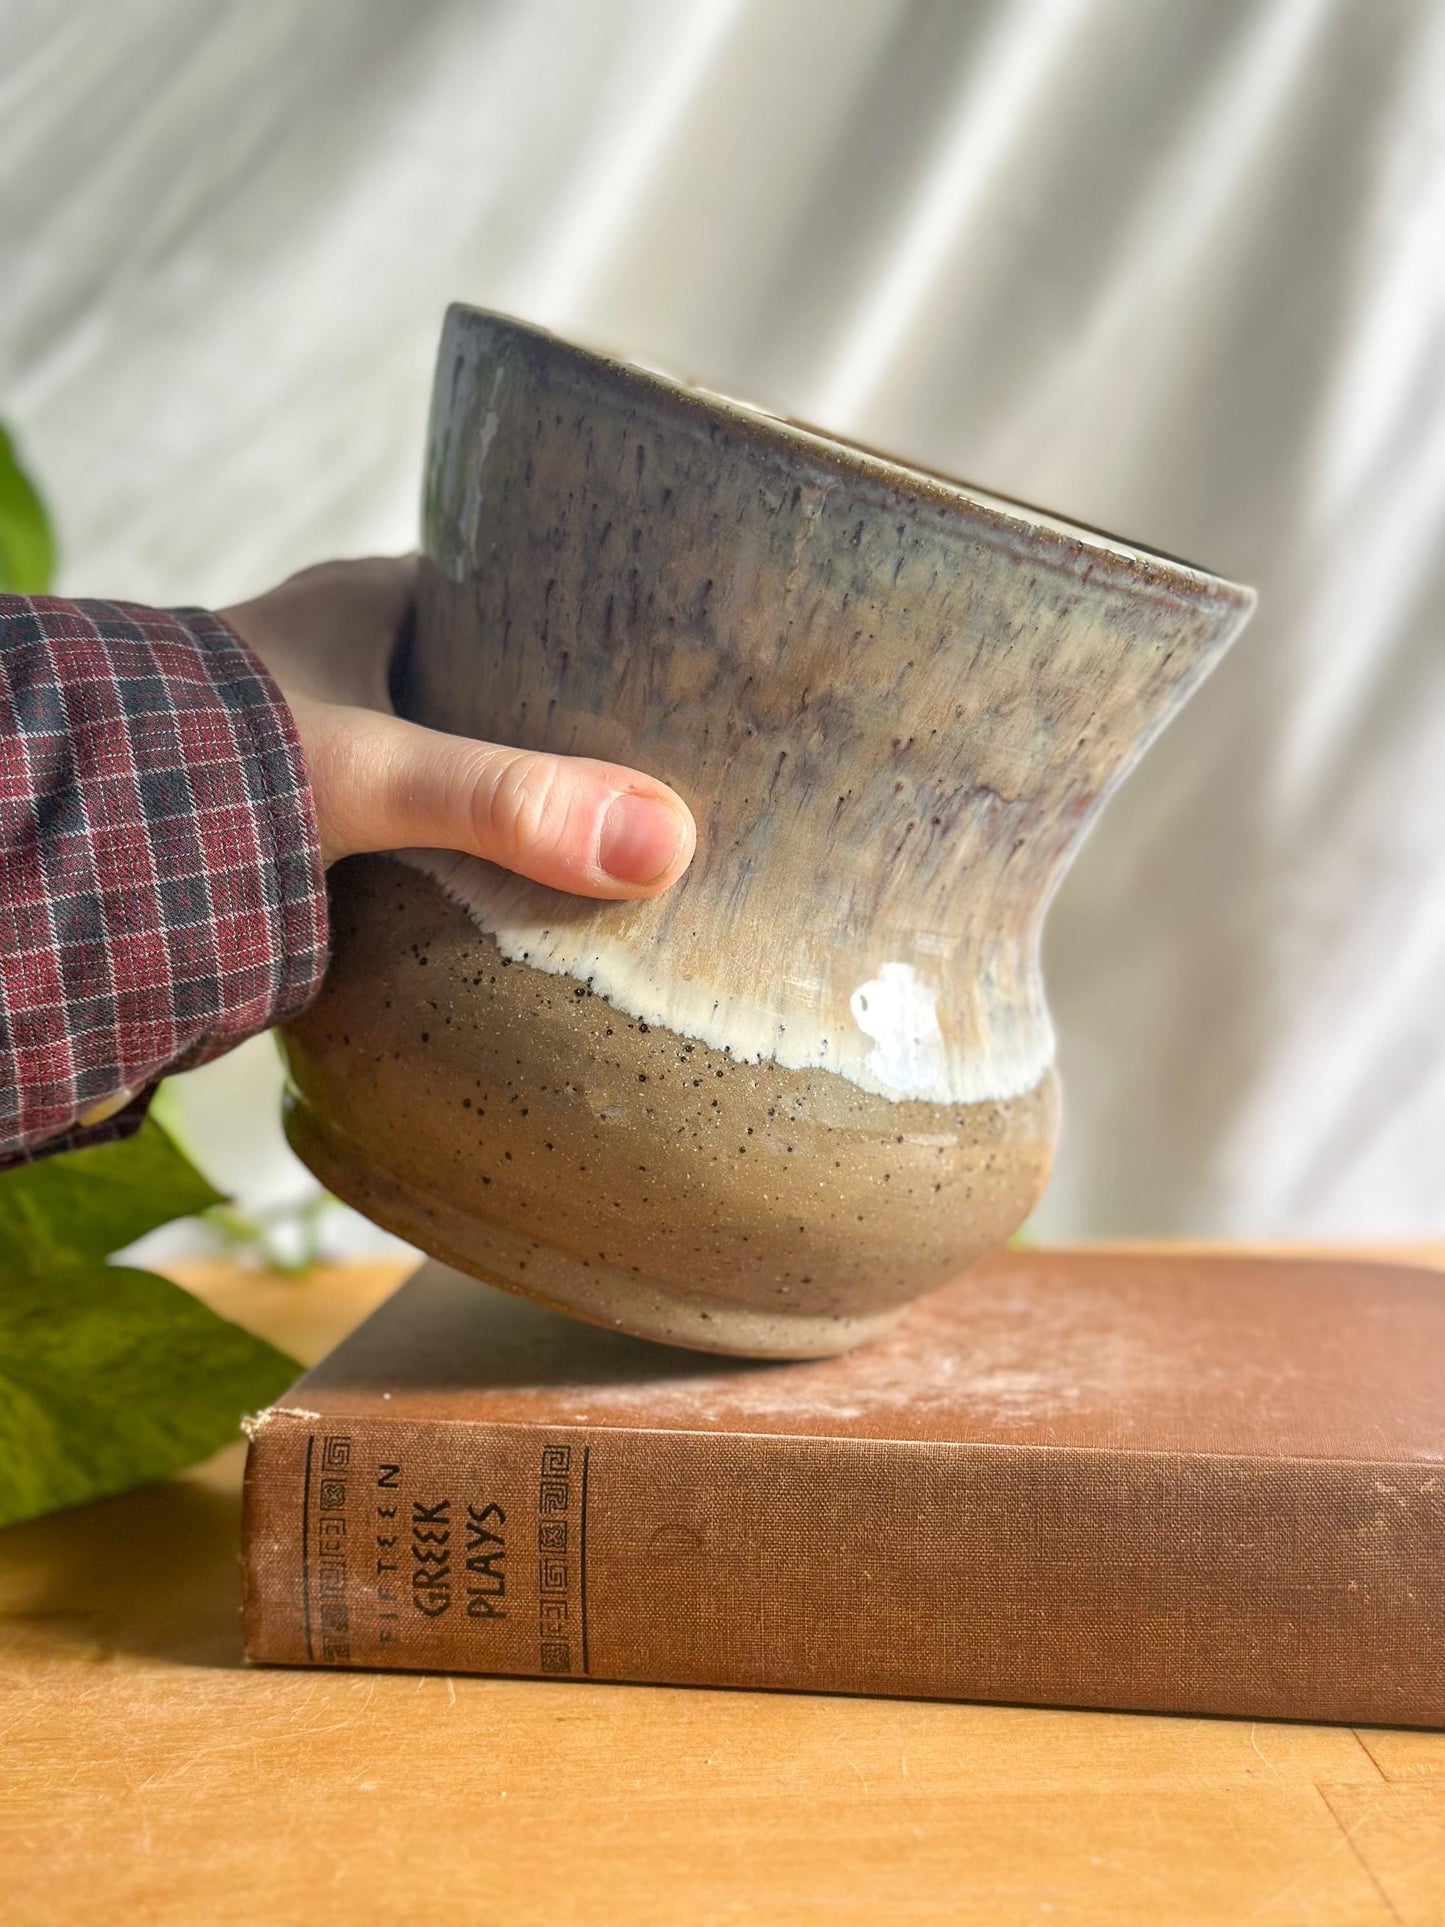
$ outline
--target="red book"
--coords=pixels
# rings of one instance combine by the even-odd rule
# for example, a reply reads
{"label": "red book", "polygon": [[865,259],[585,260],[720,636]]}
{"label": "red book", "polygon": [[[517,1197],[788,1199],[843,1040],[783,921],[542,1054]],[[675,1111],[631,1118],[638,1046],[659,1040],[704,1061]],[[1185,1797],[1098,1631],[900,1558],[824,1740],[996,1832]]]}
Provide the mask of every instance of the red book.
{"label": "red book", "polygon": [[254,1426],[247,1475],[245,1562],[248,1651],[255,1660],[909,1695],[1354,1722],[1445,1724],[1445,1276],[1426,1270],[1343,1262],[1029,1251],[996,1257],[906,1314],[888,1339],[849,1356],[798,1364],[737,1362],[661,1348],[567,1320],[430,1263]]}

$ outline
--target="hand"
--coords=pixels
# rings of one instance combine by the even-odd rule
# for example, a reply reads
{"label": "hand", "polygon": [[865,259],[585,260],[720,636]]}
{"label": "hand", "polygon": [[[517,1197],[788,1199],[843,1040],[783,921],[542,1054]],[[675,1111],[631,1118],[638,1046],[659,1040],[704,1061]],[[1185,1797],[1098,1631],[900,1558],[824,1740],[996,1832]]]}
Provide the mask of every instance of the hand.
{"label": "hand", "polygon": [[349,854],[410,846],[466,851],[551,887],[602,899],[651,897],[670,886],[685,871],[695,848],[695,827],[687,804],[670,788],[634,770],[606,762],[514,749],[429,730],[395,717],[388,690],[391,662],[413,609],[415,558],[330,562],[301,572],[262,596],[219,612],[268,667],[294,714],[312,784],[324,861],[329,863]]}

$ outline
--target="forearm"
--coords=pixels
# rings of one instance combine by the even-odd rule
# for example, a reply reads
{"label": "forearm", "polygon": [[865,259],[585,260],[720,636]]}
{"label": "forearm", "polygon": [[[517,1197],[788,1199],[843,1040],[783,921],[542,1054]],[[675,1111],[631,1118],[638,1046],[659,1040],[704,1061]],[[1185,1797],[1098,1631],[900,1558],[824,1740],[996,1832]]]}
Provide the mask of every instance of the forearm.
{"label": "forearm", "polygon": [[165,612],[125,604],[0,596],[0,1164],[120,1134],[132,1127],[160,1076],[206,1061],[302,1007],[318,985],[325,961],[325,888],[310,789],[293,719],[266,670],[223,622],[202,611]]}

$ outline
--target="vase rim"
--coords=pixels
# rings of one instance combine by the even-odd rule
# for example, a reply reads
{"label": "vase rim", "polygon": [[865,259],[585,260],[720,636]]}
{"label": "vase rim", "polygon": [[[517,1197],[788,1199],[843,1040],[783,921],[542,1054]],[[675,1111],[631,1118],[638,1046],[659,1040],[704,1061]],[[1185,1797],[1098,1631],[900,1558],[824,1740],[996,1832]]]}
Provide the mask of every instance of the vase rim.
{"label": "vase rim", "polygon": [[1175,555],[901,457],[892,456],[868,444],[687,379],[644,360],[590,346],[520,317],[455,301],[447,312],[460,323],[483,323],[539,347],[590,366],[618,380],[727,421],[774,447],[811,453],[864,480],[872,480],[948,510],[980,514],[1004,534],[1010,529],[1082,556],[1111,572],[1120,564],[1134,586],[1236,605],[1242,614],[1254,609],[1258,593],[1250,587]]}

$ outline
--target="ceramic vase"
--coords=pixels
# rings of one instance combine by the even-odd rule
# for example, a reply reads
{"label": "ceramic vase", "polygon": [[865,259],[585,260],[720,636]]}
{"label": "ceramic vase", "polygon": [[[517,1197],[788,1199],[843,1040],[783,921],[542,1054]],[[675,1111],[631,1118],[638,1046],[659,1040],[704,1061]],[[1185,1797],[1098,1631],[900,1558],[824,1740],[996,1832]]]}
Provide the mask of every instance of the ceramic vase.
{"label": "ceramic vase", "polygon": [[655,902],[573,900],[469,858],[428,852],[352,860],[333,874],[334,958],[323,996],[288,1032],[291,1142],[330,1188],[409,1240],[478,1276],[596,1321],[667,1342],[759,1356],[819,1355],[856,1345],[1015,1230],[1043,1190],[1059,1121],[1054,1039],[1040,975],[1040,931],[1049,897],[1111,792],[1248,619],[1252,592],[1195,568],[473,309],[448,316],[434,390],[425,497],[425,555],[416,634],[401,699],[407,714],[442,730],[642,766],[683,793],[699,821],[698,855],[683,882]]}

